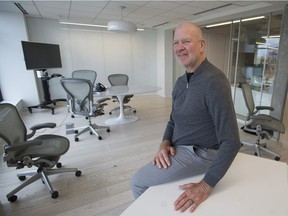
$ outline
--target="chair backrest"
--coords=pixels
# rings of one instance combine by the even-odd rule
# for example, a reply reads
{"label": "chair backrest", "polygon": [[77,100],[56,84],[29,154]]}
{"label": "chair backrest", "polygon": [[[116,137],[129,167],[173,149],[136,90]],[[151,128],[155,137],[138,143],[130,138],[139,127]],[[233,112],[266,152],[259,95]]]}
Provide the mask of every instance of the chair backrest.
{"label": "chair backrest", "polygon": [[5,144],[12,145],[18,143],[23,142],[27,140],[27,130],[25,125],[21,118],[17,109],[14,105],[6,103],[2,103],[4,104],[0,104],[0,137],[7,143]]}
{"label": "chair backrest", "polygon": [[113,86],[123,86],[128,85],[129,77],[128,75],[124,74],[112,74],[108,76],[108,80],[112,87]]}
{"label": "chair backrest", "polygon": [[251,87],[248,83],[244,82],[245,83],[241,83],[242,92],[243,94],[245,103],[248,110],[248,115],[251,116],[254,114],[255,109],[255,105],[252,92],[252,88]]}
{"label": "chair backrest", "polygon": [[87,116],[87,117],[93,115],[93,88],[92,84],[89,80],[85,79],[77,78],[65,78],[60,80],[60,82],[62,86],[68,95],[69,97],[69,103],[71,111],[75,114]]}
{"label": "chair backrest", "polygon": [[72,78],[77,78],[86,79],[90,80],[90,81],[92,84],[93,87],[95,84],[95,80],[96,82],[97,75],[96,71],[92,70],[76,70],[72,72]]}

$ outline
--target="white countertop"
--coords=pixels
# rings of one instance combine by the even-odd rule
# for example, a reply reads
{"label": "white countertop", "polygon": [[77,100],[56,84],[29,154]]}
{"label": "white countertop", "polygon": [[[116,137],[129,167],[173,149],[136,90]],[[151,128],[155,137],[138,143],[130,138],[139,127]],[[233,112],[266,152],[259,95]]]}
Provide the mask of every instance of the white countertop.
{"label": "white countertop", "polygon": [[[192,215],[194,216],[288,216],[288,184],[287,179],[288,172],[286,163],[271,160],[245,154],[239,153],[228,171],[224,177],[217,185],[208,199],[200,205]],[[191,215],[188,211],[181,213],[175,211],[173,203],[182,192],[178,187],[180,184],[199,181],[203,176],[198,176],[171,183],[155,186],[150,188],[124,211],[120,216],[156,216]]]}

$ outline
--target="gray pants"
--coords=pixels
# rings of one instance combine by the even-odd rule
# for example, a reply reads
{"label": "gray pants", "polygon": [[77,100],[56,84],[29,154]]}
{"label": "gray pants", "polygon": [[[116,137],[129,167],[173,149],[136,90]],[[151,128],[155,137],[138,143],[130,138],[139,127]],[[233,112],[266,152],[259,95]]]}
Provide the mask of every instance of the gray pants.
{"label": "gray pants", "polygon": [[193,146],[176,146],[176,152],[175,156],[170,157],[171,162],[171,166],[166,169],[162,168],[160,169],[157,165],[153,166],[152,162],[147,164],[136,172],[132,178],[131,187],[135,200],[151,186],[153,186],[182,179],[188,177],[190,177],[205,173],[207,170],[210,164],[215,158],[217,154],[218,150],[208,149],[207,148],[201,149],[196,148]]}

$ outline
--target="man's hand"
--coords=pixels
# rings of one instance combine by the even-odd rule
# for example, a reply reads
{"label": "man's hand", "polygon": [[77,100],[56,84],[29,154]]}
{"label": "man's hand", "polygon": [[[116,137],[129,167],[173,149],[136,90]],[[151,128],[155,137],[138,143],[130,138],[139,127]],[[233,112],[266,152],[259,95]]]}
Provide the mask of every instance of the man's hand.
{"label": "man's hand", "polygon": [[156,165],[160,168],[162,168],[162,167],[166,169],[167,168],[171,165],[170,156],[168,155],[170,155],[174,156],[176,152],[175,148],[171,146],[171,142],[167,140],[164,140],[161,144],[159,150],[154,158],[152,162],[154,166],[155,165]]}
{"label": "man's hand", "polygon": [[212,190],[212,187],[210,186],[202,180],[198,183],[188,183],[190,184],[181,185],[180,188],[184,190],[184,191],[174,203],[175,209],[176,211],[180,210],[180,212],[184,212],[185,211],[189,208],[191,213],[194,212],[197,207],[204,201],[208,198]]}

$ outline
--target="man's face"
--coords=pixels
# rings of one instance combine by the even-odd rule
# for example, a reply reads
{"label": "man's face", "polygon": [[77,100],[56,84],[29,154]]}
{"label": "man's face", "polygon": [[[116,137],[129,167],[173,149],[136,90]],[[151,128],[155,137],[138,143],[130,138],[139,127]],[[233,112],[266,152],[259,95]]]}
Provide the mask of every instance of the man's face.
{"label": "man's face", "polygon": [[199,37],[198,32],[194,29],[190,27],[184,26],[177,28],[174,35],[174,40],[173,44],[174,54],[179,63],[184,66],[187,70],[192,69],[196,66],[197,66],[199,59],[200,61],[200,56],[204,51],[204,41]]}

